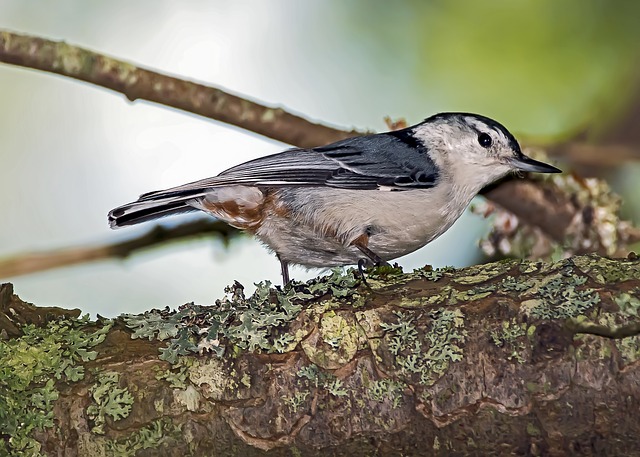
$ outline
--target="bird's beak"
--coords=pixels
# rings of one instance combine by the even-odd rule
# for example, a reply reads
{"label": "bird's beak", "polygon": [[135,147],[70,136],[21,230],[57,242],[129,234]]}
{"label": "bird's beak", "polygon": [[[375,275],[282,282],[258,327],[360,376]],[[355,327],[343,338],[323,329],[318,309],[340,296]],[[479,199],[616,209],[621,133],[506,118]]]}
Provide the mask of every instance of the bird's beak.
{"label": "bird's beak", "polygon": [[528,172],[549,173],[561,173],[562,171],[555,167],[545,163],[535,160],[524,155],[520,155],[519,157],[515,157],[510,160],[511,165],[515,168],[519,170]]}

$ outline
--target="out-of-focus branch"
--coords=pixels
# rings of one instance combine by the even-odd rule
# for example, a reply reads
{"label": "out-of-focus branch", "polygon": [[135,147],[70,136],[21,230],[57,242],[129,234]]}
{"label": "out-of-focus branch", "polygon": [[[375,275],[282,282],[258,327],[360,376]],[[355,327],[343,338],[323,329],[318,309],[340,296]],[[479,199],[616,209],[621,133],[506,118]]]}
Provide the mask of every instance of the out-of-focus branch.
{"label": "out-of-focus branch", "polygon": [[482,248],[490,257],[499,252],[503,255],[520,257],[529,255],[533,258],[548,257],[553,251],[557,255],[562,251],[563,255],[569,255],[596,252],[602,255],[625,257],[629,252],[629,246],[640,241],[640,230],[629,222],[619,219],[620,199],[605,182],[596,178],[584,179],[575,174],[567,174],[544,178],[544,186],[525,180],[507,182],[489,189],[485,189],[485,196],[504,208],[514,193],[528,196],[523,200],[520,215],[514,218],[514,212],[501,210],[490,204],[477,206],[474,211],[482,215],[494,214],[491,232],[481,243]]}
{"label": "out-of-focus branch", "polygon": [[240,127],[282,142],[300,147],[312,147],[356,135],[362,132],[340,130],[311,121],[285,111],[280,108],[268,107],[231,94],[220,89],[173,77],[145,69],[132,64],[65,43],[0,30],[0,62],[41,70],[73,78],[103,87],[124,94],[130,101],[145,100],[162,104]]}
{"label": "out-of-focus branch", "polygon": [[522,221],[530,225],[541,227],[546,234],[555,240],[562,240],[576,213],[576,209],[565,195],[555,192],[549,192],[535,182],[522,180],[511,180],[489,189],[483,195],[490,200],[511,212],[511,206],[513,206],[513,196],[518,195],[522,197],[520,210],[517,214]]}
{"label": "out-of-focus branch", "polygon": [[[508,208],[513,194],[528,196],[522,202],[522,206],[519,218],[524,223],[542,228],[549,237],[555,241],[562,240],[568,232],[578,213],[593,211],[593,207],[580,205],[571,199],[569,195],[565,195],[559,192],[550,192],[547,188],[537,185],[533,182],[524,180],[512,180],[488,190],[484,196],[503,207]],[[626,225],[619,228],[619,235],[625,244],[632,244],[640,241],[640,229],[630,225]],[[580,255],[591,251],[578,251]],[[584,216],[585,220],[589,218],[588,214]]]}
{"label": "out-of-focus branch", "polygon": [[640,159],[640,146],[633,146],[618,144],[596,144],[577,141],[570,141],[572,142],[557,145],[547,148],[551,156],[562,157],[572,164],[582,168],[599,170],[601,172],[603,168],[611,168]]}
{"label": "out-of-focus branch", "polygon": [[50,269],[112,258],[125,258],[138,251],[158,244],[205,236],[215,236],[227,240],[239,231],[234,228],[220,221],[204,219],[183,224],[173,228],[155,227],[142,236],[119,243],[90,247],[73,247],[41,252],[22,254],[0,260],[0,278],[8,278]]}

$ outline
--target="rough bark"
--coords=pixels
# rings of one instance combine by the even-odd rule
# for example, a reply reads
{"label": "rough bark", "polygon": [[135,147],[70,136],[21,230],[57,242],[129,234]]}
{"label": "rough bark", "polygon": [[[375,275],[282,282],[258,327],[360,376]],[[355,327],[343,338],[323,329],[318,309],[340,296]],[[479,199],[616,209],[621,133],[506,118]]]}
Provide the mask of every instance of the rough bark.
{"label": "rough bark", "polygon": [[639,455],[640,451],[638,411],[640,407],[640,372],[637,360],[640,353],[640,261],[634,256],[614,261],[591,254],[553,263],[507,261],[462,269],[420,270],[405,275],[389,268],[370,272],[366,285],[352,272],[338,273],[282,291],[261,283],[253,296],[245,298],[239,283],[229,288],[225,297],[210,307],[188,304],[173,312],[166,309],[94,322],[79,317],[81,311],[36,307],[20,300],[7,283],[0,290],[0,452],[73,456],[116,455],[238,455],[247,456],[334,455]]}

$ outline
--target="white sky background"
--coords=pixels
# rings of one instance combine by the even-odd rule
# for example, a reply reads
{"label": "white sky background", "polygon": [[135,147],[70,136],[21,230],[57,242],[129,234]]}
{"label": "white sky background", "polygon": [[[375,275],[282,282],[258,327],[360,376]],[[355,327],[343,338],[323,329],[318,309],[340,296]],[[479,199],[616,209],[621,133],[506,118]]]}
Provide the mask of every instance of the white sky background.
{"label": "white sky background", "polygon": [[[408,52],[394,52],[393,46],[412,46],[411,30],[386,49],[371,50],[345,25],[342,2],[280,0],[267,2],[236,0],[220,1],[196,0],[179,2],[164,0],[89,2],[78,0],[41,1],[5,0],[0,5],[0,27],[68,42],[150,68],[221,87],[264,103],[276,105],[334,125],[383,130],[383,116],[406,117],[411,124],[438,111],[465,109],[434,87],[431,94],[417,100]],[[211,176],[237,163],[282,150],[287,146],[212,121],[143,102],[130,103],[122,96],[74,80],[1,64],[0,171],[0,256],[28,251],[76,245],[111,243],[149,231],[153,223],[112,232],[107,226],[106,215],[111,208],[136,199],[139,194]],[[280,283],[279,262],[252,239],[237,239],[227,249],[213,241],[195,241],[146,252],[123,261],[106,261],[2,280],[13,282],[20,297],[40,305],[58,305],[110,316],[123,312],[139,312],[154,307],[175,307],[186,302],[210,303],[221,296],[223,287],[236,279],[247,286],[264,279]],[[460,266],[473,262],[477,255],[476,242],[482,232],[480,219],[467,214],[447,233],[427,247],[399,261],[407,270],[427,264]],[[319,273],[293,269],[292,276],[301,280]],[[163,220],[168,226],[187,220],[183,217]],[[379,67],[380,52],[387,65]]]}

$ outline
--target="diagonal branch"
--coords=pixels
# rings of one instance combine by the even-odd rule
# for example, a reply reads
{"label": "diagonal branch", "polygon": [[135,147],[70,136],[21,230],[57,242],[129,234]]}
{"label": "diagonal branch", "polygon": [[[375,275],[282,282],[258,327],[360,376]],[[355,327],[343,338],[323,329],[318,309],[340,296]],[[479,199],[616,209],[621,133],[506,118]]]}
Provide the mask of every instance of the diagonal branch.
{"label": "diagonal branch", "polygon": [[278,108],[268,107],[231,94],[220,89],[173,77],[156,72],[82,48],[56,41],[0,30],[0,62],[41,70],[80,80],[124,94],[130,101],[145,100],[162,104],[240,127],[282,142],[300,147],[313,147],[362,133],[355,131],[344,131],[313,122]]}
{"label": "diagonal branch", "polygon": [[238,230],[220,221],[205,219],[191,222],[172,228],[165,228],[158,225],[141,236],[133,239],[118,243],[89,247],[73,247],[41,252],[22,254],[0,260],[0,278],[7,278],[61,267],[113,258],[123,259],[140,250],[162,243],[168,243],[196,237],[209,236],[221,237],[225,241],[238,232]]}

